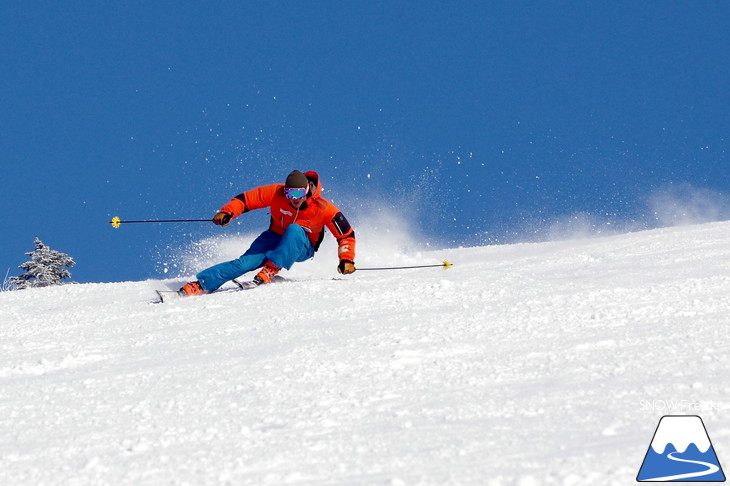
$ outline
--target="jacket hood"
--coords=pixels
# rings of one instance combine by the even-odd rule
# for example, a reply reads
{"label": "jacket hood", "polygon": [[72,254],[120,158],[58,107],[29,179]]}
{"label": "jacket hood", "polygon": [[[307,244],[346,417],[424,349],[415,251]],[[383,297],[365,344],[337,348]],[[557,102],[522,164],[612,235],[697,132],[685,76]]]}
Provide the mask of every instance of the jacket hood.
{"label": "jacket hood", "polygon": [[319,177],[317,172],[313,171],[308,171],[303,174],[308,178],[307,179],[315,185],[315,189],[313,193],[309,198],[312,199],[320,197],[322,191],[322,187],[319,181]]}

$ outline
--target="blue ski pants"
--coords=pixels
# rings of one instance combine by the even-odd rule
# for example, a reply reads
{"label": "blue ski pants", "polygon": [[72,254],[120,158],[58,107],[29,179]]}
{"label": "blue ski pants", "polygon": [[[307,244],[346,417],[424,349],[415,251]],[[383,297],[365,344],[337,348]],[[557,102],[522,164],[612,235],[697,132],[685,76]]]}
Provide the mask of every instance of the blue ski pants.
{"label": "blue ski pants", "polygon": [[278,235],[269,229],[257,237],[246,252],[237,259],[215,265],[200,272],[196,277],[205,291],[212,292],[228,281],[238,277],[252,270],[262,267],[267,260],[279,267],[289,269],[296,262],[302,262],[314,257],[314,248],[303,228],[297,224],[291,224],[286,229],[283,235]]}

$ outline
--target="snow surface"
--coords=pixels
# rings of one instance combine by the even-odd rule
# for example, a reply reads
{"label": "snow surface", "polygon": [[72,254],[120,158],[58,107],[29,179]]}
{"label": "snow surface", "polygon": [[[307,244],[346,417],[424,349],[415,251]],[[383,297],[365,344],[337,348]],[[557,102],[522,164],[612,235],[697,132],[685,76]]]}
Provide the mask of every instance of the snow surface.
{"label": "snow surface", "polygon": [[450,269],[366,272],[340,278],[335,272],[334,249],[285,273],[297,282],[153,304],[154,288],[177,285],[181,280],[86,284],[0,293],[0,484],[231,485],[632,485],[662,414],[702,415],[721,463],[730,463],[730,342],[730,223],[724,222],[582,240],[457,249],[405,254],[364,241],[359,250],[358,263],[437,263],[448,258],[455,265]]}

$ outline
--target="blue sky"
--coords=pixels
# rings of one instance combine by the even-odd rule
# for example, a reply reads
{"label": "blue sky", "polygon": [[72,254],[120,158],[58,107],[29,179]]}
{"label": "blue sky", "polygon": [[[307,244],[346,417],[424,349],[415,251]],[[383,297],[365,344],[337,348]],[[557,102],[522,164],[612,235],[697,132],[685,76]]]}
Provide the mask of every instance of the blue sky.
{"label": "blue sky", "polygon": [[[210,225],[129,225],[113,231],[107,223],[115,214],[125,219],[211,217],[231,196],[259,184],[281,181],[292,168],[319,170],[328,192],[354,224],[376,204],[390,206],[439,246],[484,244],[533,239],[546,227],[582,214],[595,226],[649,227],[657,223],[652,202],[657,196],[715,204],[714,217],[730,217],[727,212],[730,111],[730,7],[726,2],[470,1],[458,2],[350,1],[124,2],[25,2],[10,0],[0,4],[0,92],[1,228],[0,271],[16,274],[37,235],[47,244],[76,258],[75,281],[114,281],[154,277],[169,249],[222,231]],[[252,218],[231,231],[254,232],[265,228],[265,218]]]}

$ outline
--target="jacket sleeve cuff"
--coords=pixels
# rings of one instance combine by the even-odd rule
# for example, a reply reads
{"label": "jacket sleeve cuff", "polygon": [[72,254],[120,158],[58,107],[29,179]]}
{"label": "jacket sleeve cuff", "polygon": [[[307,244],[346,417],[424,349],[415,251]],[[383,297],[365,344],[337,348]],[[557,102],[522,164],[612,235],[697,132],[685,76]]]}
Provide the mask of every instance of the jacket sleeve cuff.
{"label": "jacket sleeve cuff", "polygon": [[221,208],[221,212],[226,212],[230,214],[234,217],[238,216],[245,212],[245,205],[243,201],[237,198],[235,198]]}

